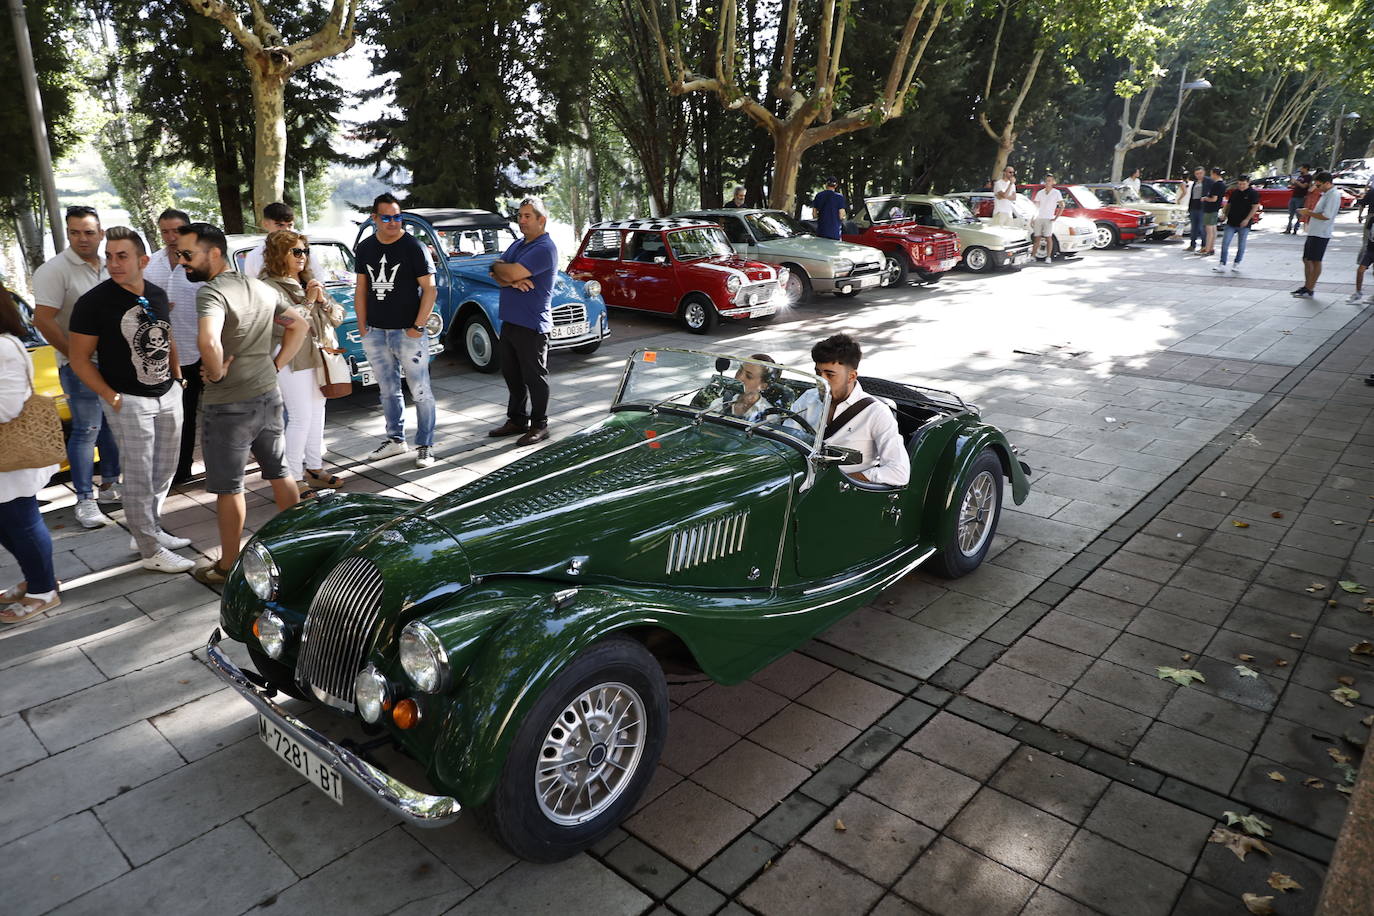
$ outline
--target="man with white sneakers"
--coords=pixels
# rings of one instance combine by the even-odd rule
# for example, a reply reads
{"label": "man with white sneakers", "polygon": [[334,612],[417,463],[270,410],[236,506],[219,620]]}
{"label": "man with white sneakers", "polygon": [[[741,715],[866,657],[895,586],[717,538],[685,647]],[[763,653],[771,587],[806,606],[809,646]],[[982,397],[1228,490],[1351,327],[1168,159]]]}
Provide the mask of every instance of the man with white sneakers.
{"label": "man with white sneakers", "polygon": [[1219,264],[1212,268],[1214,272],[1223,273],[1228,271],[1228,257],[1230,244],[1233,237],[1237,238],[1236,256],[1229,269],[1233,273],[1238,273],[1245,253],[1248,234],[1253,221],[1261,210],[1260,196],[1257,190],[1251,187],[1248,176],[1241,175],[1222,208],[1224,231]]}
{"label": "man with white sneakers", "polygon": [[1374,264],[1374,212],[1371,212],[1371,216],[1365,220],[1361,233],[1362,243],[1357,259],[1357,269],[1355,279],[1355,291],[1350,295],[1348,302],[1357,303],[1361,301],[1362,295],[1363,278],[1368,267]]}

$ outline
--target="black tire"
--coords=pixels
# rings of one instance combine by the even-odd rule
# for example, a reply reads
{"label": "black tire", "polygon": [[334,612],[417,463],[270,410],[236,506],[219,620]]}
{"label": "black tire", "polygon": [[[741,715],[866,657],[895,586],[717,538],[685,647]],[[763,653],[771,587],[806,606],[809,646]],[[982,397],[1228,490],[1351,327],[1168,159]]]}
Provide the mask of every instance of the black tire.
{"label": "black tire", "polygon": [[686,297],[680,309],[680,316],[686,328],[692,333],[705,334],[709,333],[715,329],[720,319],[715,307],[709,297],[700,293],[693,293]]}
{"label": "black tire", "polygon": [[602,341],[599,340],[569,348],[575,353],[582,355],[591,355],[597,352],[601,345]]}
{"label": "black tire", "polygon": [[248,644],[248,653],[255,669],[270,686],[278,691],[296,699],[313,701],[313,698],[306,696],[295,683],[294,674],[291,668],[279,661],[272,659],[259,649]]}
{"label": "black tire", "polygon": [[[614,830],[633,809],[655,771],[667,735],[668,721],[668,693],[663,671],[654,657],[638,642],[625,638],[611,638],[589,646],[556,675],[525,717],[516,734],[492,796],[480,813],[494,835],[515,854],[532,862],[557,862],[584,850]],[[609,698],[630,701],[623,688],[629,688],[639,700],[641,732],[633,733],[637,751],[609,796],[599,802],[601,809],[582,823],[559,823],[551,818],[538,792],[537,762],[561,746],[574,754],[589,746],[588,756],[570,768],[547,768],[550,795],[562,784],[563,774],[551,775],[554,769],[574,770],[592,757],[598,747],[605,762],[605,742],[574,744],[578,721],[568,708],[602,686],[610,691]],[[597,774],[621,772],[610,764],[598,764]],[[585,714],[595,714],[603,707],[578,704]],[[571,728],[564,731],[560,722],[565,715]],[[632,729],[628,726],[613,734],[624,735]],[[560,795],[555,798],[555,807],[567,797]],[[575,817],[575,806],[565,819]]]}
{"label": "black tire", "polygon": [[1120,231],[1118,227],[1108,221],[1102,221],[1095,224],[1097,232],[1094,238],[1093,248],[1097,250],[1103,250],[1114,247],[1119,247],[1121,243]]}
{"label": "black tire", "polygon": [[931,284],[938,282],[944,274],[943,272],[931,272],[918,267],[913,270],[920,281]]}
{"label": "black tire", "polygon": [[964,250],[963,261],[965,268],[971,272],[982,273],[989,271],[996,266],[994,257],[986,248],[979,246],[972,246]]}
{"label": "black tire", "polygon": [[459,325],[458,349],[473,368],[482,373],[494,373],[500,369],[500,356],[497,344],[498,338],[485,316],[479,312],[473,312],[466,316]]}
{"label": "black tire", "polygon": [[[939,549],[929,562],[930,570],[945,578],[958,578],[973,572],[983,561],[995,536],[1002,505],[1003,481],[1003,466],[995,453],[985,448],[975,459],[961,484],[956,502],[957,514],[946,524],[939,537]],[[970,537],[969,543],[960,543],[965,535]],[[990,499],[990,504],[982,500],[983,493]],[[979,525],[976,531],[969,528],[971,524]]]}
{"label": "black tire", "polygon": [[813,285],[806,271],[794,264],[784,264],[780,266],[788,272],[787,281],[783,286],[783,294],[791,306],[799,306],[810,302],[813,296]]}
{"label": "black tire", "polygon": [[885,260],[882,287],[902,288],[907,286],[910,274],[913,268],[909,259],[903,250],[884,251]]}

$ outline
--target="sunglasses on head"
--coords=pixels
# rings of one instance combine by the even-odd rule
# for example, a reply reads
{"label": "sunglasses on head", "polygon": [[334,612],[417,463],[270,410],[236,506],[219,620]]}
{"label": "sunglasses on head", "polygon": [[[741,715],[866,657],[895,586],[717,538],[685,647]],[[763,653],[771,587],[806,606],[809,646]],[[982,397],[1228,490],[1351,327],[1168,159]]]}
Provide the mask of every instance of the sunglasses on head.
{"label": "sunglasses on head", "polygon": [[400,222],[402,218],[401,214],[389,215],[378,214],[377,217],[381,223]]}
{"label": "sunglasses on head", "polygon": [[308,257],[310,252],[309,246],[301,248],[292,248],[289,250],[292,255],[298,257]]}

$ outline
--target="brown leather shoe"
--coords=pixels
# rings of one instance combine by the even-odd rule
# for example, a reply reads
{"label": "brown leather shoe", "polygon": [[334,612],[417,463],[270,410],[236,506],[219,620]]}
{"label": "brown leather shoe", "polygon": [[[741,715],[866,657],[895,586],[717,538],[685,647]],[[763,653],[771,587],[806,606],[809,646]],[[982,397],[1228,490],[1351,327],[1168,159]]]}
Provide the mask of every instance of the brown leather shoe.
{"label": "brown leather shoe", "polygon": [[503,425],[489,431],[487,436],[495,438],[525,433],[528,431],[528,425],[508,418]]}
{"label": "brown leather shoe", "polygon": [[546,426],[531,428],[517,440],[516,446],[528,446],[536,444],[549,438],[549,432]]}

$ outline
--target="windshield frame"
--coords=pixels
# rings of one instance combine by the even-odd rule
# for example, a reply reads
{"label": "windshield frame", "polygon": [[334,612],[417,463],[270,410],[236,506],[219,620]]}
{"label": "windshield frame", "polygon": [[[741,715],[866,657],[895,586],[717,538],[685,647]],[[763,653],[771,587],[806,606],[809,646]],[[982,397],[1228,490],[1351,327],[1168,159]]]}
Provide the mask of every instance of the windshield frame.
{"label": "windshield frame", "polygon": [[[697,226],[682,227],[668,230],[663,233],[665,247],[673,261],[681,263],[690,263],[712,257],[735,257],[737,253],[722,227],[715,223],[704,223]],[[719,250],[704,254],[681,254],[676,243],[677,238],[687,233],[703,232],[709,237],[713,235],[719,240]]]}

